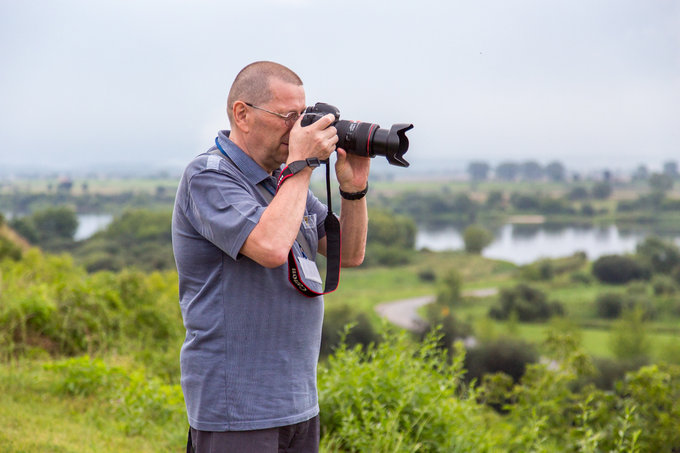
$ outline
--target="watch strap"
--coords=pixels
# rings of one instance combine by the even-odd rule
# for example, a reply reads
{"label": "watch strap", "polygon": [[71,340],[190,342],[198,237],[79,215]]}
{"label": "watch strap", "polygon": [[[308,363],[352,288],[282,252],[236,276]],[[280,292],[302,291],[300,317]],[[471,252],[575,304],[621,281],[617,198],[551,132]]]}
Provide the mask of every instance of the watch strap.
{"label": "watch strap", "polygon": [[303,160],[294,161],[288,164],[281,172],[279,176],[277,187],[277,192],[278,189],[286,179],[298,173],[307,167],[315,168],[321,166],[321,161],[317,158],[308,158]]}
{"label": "watch strap", "polygon": [[358,200],[362,198],[367,194],[369,188],[368,181],[366,187],[362,191],[356,192],[346,192],[340,189],[339,190],[341,197],[348,200]]}

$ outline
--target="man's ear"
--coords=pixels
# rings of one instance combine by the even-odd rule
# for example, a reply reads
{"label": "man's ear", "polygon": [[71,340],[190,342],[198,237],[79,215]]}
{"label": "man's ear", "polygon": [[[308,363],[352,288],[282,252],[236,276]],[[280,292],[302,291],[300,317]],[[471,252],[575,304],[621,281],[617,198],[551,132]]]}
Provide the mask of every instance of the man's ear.
{"label": "man's ear", "polygon": [[247,106],[243,101],[235,101],[233,105],[232,114],[234,119],[235,125],[240,131],[244,132],[248,132],[250,128],[249,120],[250,118]]}

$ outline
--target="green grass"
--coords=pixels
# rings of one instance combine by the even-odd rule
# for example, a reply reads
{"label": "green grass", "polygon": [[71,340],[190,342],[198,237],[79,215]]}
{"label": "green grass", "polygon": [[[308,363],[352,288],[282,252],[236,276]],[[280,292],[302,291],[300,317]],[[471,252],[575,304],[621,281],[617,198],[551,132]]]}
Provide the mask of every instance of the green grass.
{"label": "green grass", "polygon": [[43,362],[23,360],[21,362],[5,363],[0,367],[0,448],[3,452],[48,453],[84,453],[157,452],[161,451],[176,452],[184,451],[182,442],[185,426],[163,425],[163,420],[158,420],[158,425],[137,435],[126,434],[121,428],[120,420],[110,409],[110,404],[99,395],[80,397],[55,393],[54,388],[57,377],[54,373],[43,368]]}
{"label": "green grass", "polygon": [[437,292],[437,283],[424,281],[418,275],[424,271],[433,271],[438,279],[450,271],[454,269],[462,274],[465,284],[465,289],[475,289],[510,285],[516,266],[506,262],[486,259],[478,255],[470,255],[459,252],[445,252],[439,253],[423,252],[414,255],[413,262],[406,266],[395,268],[378,267],[343,269],[339,287],[337,291],[325,297],[326,303],[347,302],[356,308],[372,313],[375,306],[381,303],[433,294]]}

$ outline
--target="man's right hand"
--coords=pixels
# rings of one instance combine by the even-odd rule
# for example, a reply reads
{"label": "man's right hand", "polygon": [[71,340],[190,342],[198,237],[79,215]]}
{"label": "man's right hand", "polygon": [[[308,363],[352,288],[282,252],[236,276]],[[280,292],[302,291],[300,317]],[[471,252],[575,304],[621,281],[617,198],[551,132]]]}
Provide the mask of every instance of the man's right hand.
{"label": "man's right hand", "polygon": [[302,115],[300,116],[291,130],[289,141],[289,152],[287,163],[314,157],[324,160],[328,159],[331,153],[335,150],[338,140],[336,128],[331,125],[335,119],[334,115],[328,114],[321,118],[317,121],[305,127],[301,127]]}

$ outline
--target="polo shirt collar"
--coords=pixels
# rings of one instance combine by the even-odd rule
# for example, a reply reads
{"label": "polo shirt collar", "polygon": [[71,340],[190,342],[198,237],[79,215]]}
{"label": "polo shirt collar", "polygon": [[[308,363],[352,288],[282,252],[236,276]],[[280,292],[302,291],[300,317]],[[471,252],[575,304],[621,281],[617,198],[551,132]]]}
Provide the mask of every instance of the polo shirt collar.
{"label": "polo shirt collar", "polygon": [[[248,155],[229,139],[230,131],[228,130],[220,130],[217,137],[220,144],[228,156],[239,169],[250,183],[254,185],[258,184],[267,179],[271,176],[268,172],[261,167]],[[277,170],[275,174],[279,171]]]}

